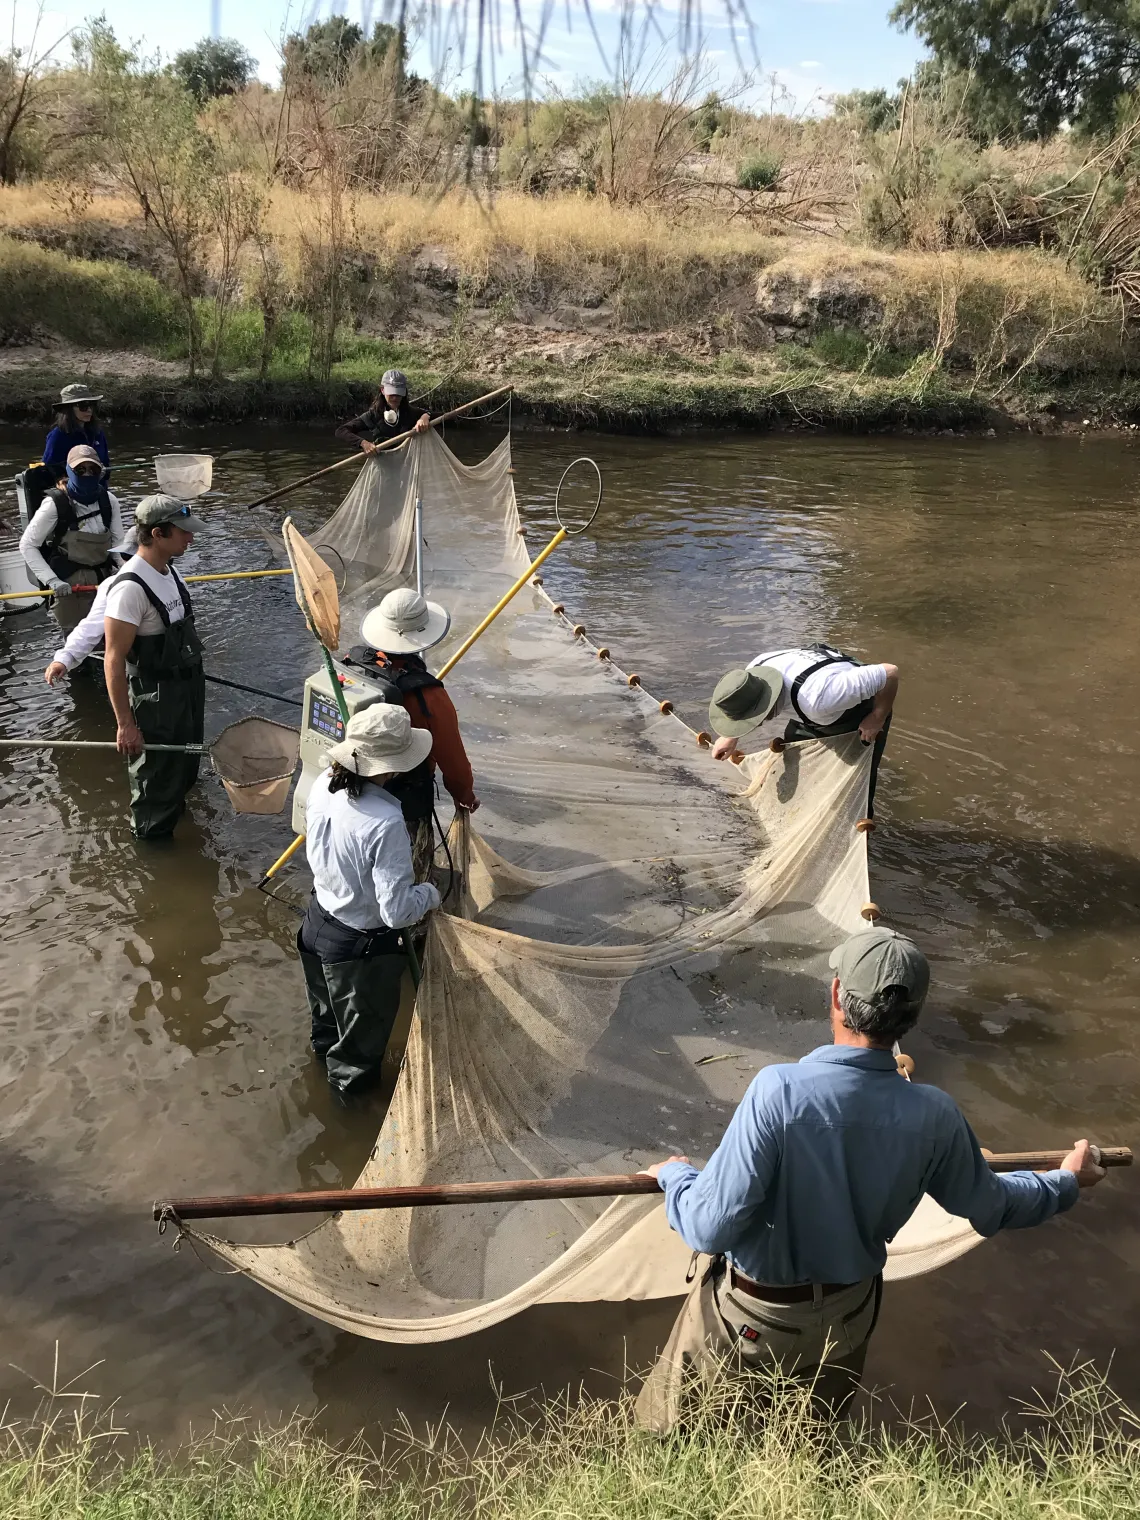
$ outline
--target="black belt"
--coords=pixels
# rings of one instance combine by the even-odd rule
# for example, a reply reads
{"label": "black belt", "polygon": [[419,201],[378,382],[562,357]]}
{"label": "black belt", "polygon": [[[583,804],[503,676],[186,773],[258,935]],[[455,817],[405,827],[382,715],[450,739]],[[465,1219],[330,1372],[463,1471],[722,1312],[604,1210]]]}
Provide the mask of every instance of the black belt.
{"label": "black belt", "polygon": [[729,1264],[729,1279],[731,1288],[748,1296],[772,1303],[785,1304],[813,1301],[818,1287],[824,1298],[847,1290],[857,1284],[851,1283],[836,1283],[781,1285],[769,1285],[758,1283],[743,1275]]}

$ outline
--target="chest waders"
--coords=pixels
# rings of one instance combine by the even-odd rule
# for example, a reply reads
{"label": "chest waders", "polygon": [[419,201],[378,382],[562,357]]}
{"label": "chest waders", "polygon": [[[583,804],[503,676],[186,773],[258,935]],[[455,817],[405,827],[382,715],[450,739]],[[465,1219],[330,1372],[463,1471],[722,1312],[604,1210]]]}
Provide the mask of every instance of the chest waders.
{"label": "chest waders", "polygon": [[[798,717],[788,722],[783,736],[786,742],[802,741],[808,738],[827,738],[855,732],[874,707],[874,698],[868,698],[843,712],[837,720],[827,725],[812,722],[805,717],[799,702],[799,696],[805,682],[814,674],[832,664],[859,666],[861,662],[827,645],[810,645],[810,651],[820,657],[794,679],[789,690],[789,700]],[[880,763],[885,747],[891,719],[889,714],[881,731],[874,742],[868,789],[867,816],[874,817],[874,802]]]}
{"label": "chest waders", "polygon": [[[107,490],[101,486],[97,502],[90,504],[77,503],[63,489],[53,488],[44,493],[44,498],[54,503],[57,516],[57,527],[40,548],[54,575],[73,584],[91,584],[100,582],[115,573],[110,558],[112,543],[112,510]],[[94,592],[55,599],[52,609],[64,633],[69,633],[89,613],[94,601]],[[100,519],[101,525],[97,531],[85,531],[81,525],[90,525]]]}
{"label": "chest waders", "polygon": [[[141,577],[127,570],[116,579],[139,585],[164,625],[161,634],[137,635],[127,658],[128,687],[131,709],[147,745],[202,743],[204,732],[205,681],[202,662],[202,647],[195,629],[189,594],[180,579],[174,575],[184,610],[183,620],[173,623],[161,601]],[[200,756],[155,752],[148,748],[130,763],[132,831],[137,838],[168,837],[185,808],[185,796],[198,778]]]}

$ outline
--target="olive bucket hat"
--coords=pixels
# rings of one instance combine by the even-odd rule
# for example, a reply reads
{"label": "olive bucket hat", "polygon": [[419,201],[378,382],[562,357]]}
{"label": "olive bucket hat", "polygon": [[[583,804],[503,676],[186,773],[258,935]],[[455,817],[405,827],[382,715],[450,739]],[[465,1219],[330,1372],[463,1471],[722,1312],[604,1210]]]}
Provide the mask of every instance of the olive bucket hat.
{"label": "olive bucket hat", "polygon": [[777,667],[764,665],[730,671],[716,685],[709,708],[710,723],[717,734],[726,737],[737,737],[748,733],[765,721],[775,709],[782,693],[783,675]]}

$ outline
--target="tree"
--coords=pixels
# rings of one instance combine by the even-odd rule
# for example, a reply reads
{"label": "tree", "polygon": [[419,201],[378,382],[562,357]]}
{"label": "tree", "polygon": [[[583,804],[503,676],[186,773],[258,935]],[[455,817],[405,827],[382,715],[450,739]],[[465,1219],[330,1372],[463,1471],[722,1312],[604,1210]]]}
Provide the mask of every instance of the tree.
{"label": "tree", "polygon": [[204,38],[195,46],[176,55],[169,71],[196,100],[200,106],[217,97],[234,93],[244,87],[255,74],[256,61],[240,43],[230,38]]}
{"label": "tree", "polygon": [[327,83],[343,83],[364,38],[363,28],[341,15],[334,15],[321,22],[312,23],[304,34],[292,34],[285,43],[285,65],[296,67],[309,76]]}
{"label": "tree", "polygon": [[1140,33],[1134,0],[899,0],[890,16],[897,25],[915,31],[931,49],[937,68],[969,78],[966,100],[975,127],[983,135],[1049,136],[1067,123],[1096,133],[1113,127],[1118,99],[1140,85]]}
{"label": "tree", "polygon": [[45,67],[59,44],[58,40],[45,50],[38,43],[44,9],[41,3],[29,47],[24,50],[13,45],[0,55],[0,184],[14,183],[23,164],[24,138],[40,119]]}
{"label": "tree", "polygon": [[342,15],[335,15],[309,26],[305,33],[290,35],[285,44],[286,65],[301,69],[307,75],[326,84],[343,84],[354,65],[382,65],[393,49],[401,76],[407,61],[406,34],[402,27],[382,22],[376,23],[369,39],[362,28]]}

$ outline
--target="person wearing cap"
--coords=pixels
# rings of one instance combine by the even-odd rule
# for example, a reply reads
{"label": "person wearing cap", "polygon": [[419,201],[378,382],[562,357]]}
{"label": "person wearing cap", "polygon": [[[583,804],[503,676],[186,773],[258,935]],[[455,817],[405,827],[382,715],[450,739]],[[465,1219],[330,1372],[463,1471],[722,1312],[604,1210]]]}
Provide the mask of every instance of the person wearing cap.
{"label": "person wearing cap", "polygon": [[62,389],[53,427],[48,433],[42,457],[42,463],[54,472],[52,479],[57,481],[62,478],[70,451],[79,444],[87,444],[95,450],[105,472],[109,472],[110,460],[106,437],[97,419],[96,406],[104,398],[83,384],[69,384]]}
{"label": "person wearing cap", "polygon": [[738,750],[738,740],[775,715],[792,711],[783,736],[786,743],[859,732],[862,742],[873,746],[868,790],[867,817],[873,817],[878,774],[899,683],[898,666],[886,663],[864,664],[830,646],[819,644],[805,648],[791,648],[762,654],[745,669],[732,670],[716,685],[709,708],[710,723],[720,737],[712,751],[714,759],[726,759]]}
{"label": "person wearing cap", "polygon": [[342,740],[328,751],[329,766],[314,783],[306,802],[306,852],[315,885],[297,939],[311,1017],[311,1041],[314,1052],[324,1058],[329,1084],[343,1096],[358,1091],[376,1081],[400,1005],[407,954],[401,933],[441,904],[436,886],[414,881],[410,841],[399,803],[387,788],[392,781],[425,763],[432,743],[428,731],[414,727],[405,708],[380,701],[358,710],[349,719]]}
{"label": "person wearing cap", "polygon": [[132,831],[140,840],[168,837],[185,808],[185,796],[198,777],[199,755],[158,753],[144,747],[149,744],[199,744],[203,741],[205,690],[201,643],[196,633],[190,595],[172,562],[185,553],[204,526],[187,505],[165,494],[146,497],[135,510],[138,551],[118,574],[108,592],[104,621],[104,666],[107,688],[118,726],[116,740],[119,752],[130,759]]}
{"label": "person wearing cap", "polygon": [[73,593],[72,585],[95,585],[113,574],[123,561],[116,549],[124,535],[120,503],[104,484],[104,466],[96,449],[82,442],[71,448],[66,457],[66,488],[53,487],[45,493],[20,538],[20,549],[32,579],[55,593],[54,611],[66,633],[90,611],[93,593]]}
{"label": "person wearing cap", "polygon": [[[113,583],[112,578],[100,582],[91,607],[85,617],[72,630],[45,670],[44,677],[47,684],[54,687],[67,676],[78,669],[89,669],[88,658],[98,650],[101,656],[104,636],[104,622],[107,599]],[[116,552],[127,559],[137,551],[137,531],[132,527],[127,533],[122,543],[116,546]]]}
{"label": "person wearing cap", "polygon": [[350,652],[367,668],[371,677],[392,686],[385,699],[405,706],[415,727],[431,734],[431,752],[421,765],[394,783],[390,790],[399,798],[413,842],[417,881],[427,878],[433,855],[432,817],[435,797],[434,774],[437,768],[457,808],[472,814],[478,807],[472,769],[461,735],[457,713],[443,683],[427,670],[422,653],[444,639],[451,622],[446,610],[409,587],[391,591],[364,619],[361,632],[366,643]]}
{"label": "person wearing cap", "polygon": [[408,382],[402,371],[392,369],[384,373],[379,390],[369,410],[336,428],[335,437],[347,443],[357,443],[365,454],[375,452],[376,445],[411,431],[424,432],[430,425],[430,413],[412,407],[408,400]]}
{"label": "person wearing cap", "polygon": [[1087,1141],[1077,1141],[1057,1171],[993,1173],[957,1103],[937,1088],[910,1082],[898,1070],[892,1046],[916,1024],[929,987],[928,962],[912,940],[880,926],[847,938],[831,955],[830,1020],[833,1043],[815,1050],[795,1064],[768,1065],[756,1075],[708,1163],[699,1171],[681,1155],[647,1168],[664,1192],[668,1222],[691,1249],[712,1258],[681,1312],[665,1351],[640,1393],[636,1413],[642,1425],[664,1433],[677,1419],[683,1373],[711,1374],[715,1363],[744,1371],[774,1366],[809,1383],[820,1406],[838,1414],[855,1393],[879,1310],[887,1248],[927,1193],[949,1213],[966,1218],[980,1235],[1039,1225],[1075,1204],[1080,1190],[1104,1177]]}

